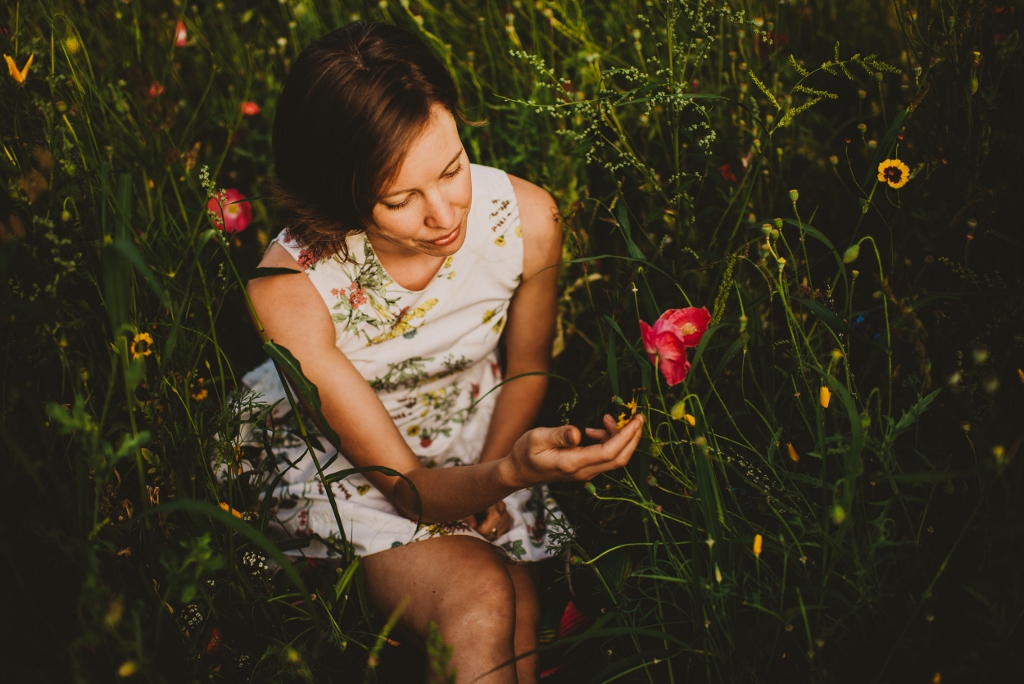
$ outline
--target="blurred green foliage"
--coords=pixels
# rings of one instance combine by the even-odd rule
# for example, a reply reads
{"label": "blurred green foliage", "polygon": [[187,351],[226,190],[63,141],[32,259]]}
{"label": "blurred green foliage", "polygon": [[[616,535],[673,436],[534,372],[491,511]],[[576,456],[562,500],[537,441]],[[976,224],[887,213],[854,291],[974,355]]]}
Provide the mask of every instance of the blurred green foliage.
{"label": "blurred green foliage", "polygon": [[[26,77],[0,77],[0,171],[7,190],[0,199],[2,412],[5,606],[13,681],[130,679],[153,681],[404,681],[382,617],[373,615],[360,586],[358,563],[294,565],[267,537],[266,472],[239,467],[257,456],[235,436],[267,411],[237,380],[264,357],[240,287],[276,230],[274,208],[260,198],[268,174],[274,105],[290,63],[311,39],[355,19],[392,21],[419,33],[456,74],[468,116],[488,123],[462,130],[470,157],[540,183],[554,194],[565,216],[566,237],[556,370],[547,419],[588,424],[636,399],[649,432],[628,469],[559,493],[577,528],[562,581],[597,622],[573,642],[560,681],[1003,681],[1022,674],[1023,577],[1019,565],[1024,318],[1020,205],[1024,66],[1020,5],[999,0],[787,3],[634,2],[338,2],[295,0],[193,4],[155,0],[43,0],[0,8],[0,48]],[[638,322],[692,304],[714,314],[685,383],[668,388],[640,344]],[[255,218],[242,234],[221,232],[204,209],[215,188],[237,188],[251,200]],[[877,176],[887,158],[906,163],[910,179],[897,188]],[[447,649],[435,634],[429,649],[442,660]]]}

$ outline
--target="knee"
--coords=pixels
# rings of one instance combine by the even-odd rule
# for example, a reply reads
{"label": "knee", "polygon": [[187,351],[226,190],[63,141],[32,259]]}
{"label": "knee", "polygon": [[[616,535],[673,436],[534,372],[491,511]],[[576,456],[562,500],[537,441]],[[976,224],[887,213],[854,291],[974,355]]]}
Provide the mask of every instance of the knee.
{"label": "knee", "polygon": [[452,590],[444,601],[446,605],[439,622],[442,633],[467,632],[476,638],[510,639],[514,633],[517,614],[517,604],[515,586],[502,561],[497,558],[495,563],[482,564],[453,582]]}

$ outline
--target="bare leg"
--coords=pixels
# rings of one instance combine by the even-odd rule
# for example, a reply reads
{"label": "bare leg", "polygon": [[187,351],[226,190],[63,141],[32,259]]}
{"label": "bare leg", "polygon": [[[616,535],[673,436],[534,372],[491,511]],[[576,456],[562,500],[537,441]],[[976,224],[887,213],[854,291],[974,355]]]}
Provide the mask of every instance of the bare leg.
{"label": "bare leg", "polygon": [[[400,617],[400,626],[425,641],[431,620],[436,622],[446,643],[454,648],[450,664],[456,671],[458,683],[479,682],[489,684],[516,684],[517,678],[516,667],[499,665],[512,661],[520,640],[517,624],[517,590],[522,583],[524,593],[529,594],[528,575],[509,564],[498,550],[482,540],[462,535],[454,535],[421,541],[363,557],[363,564],[370,597],[376,607],[386,616],[408,595],[412,599]],[[533,643],[536,648],[536,624],[533,625]],[[536,586],[534,582],[532,599],[536,603]],[[533,682],[533,677],[519,681]],[[540,612],[535,605],[532,612]]]}
{"label": "bare leg", "polygon": [[[508,565],[508,571],[514,583],[516,595],[516,616],[514,642],[516,655],[535,651],[538,647],[538,634],[540,618],[539,593],[539,569],[536,563],[525,565]],[[518,684],[534,684],[538,678],[539,656],[536,652],[517,661]]]}

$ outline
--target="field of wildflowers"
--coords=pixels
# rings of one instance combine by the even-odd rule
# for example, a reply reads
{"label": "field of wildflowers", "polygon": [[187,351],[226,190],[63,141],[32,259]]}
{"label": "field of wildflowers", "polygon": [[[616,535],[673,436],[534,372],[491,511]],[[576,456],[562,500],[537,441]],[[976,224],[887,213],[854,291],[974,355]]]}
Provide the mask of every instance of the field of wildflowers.
{"label": "field of wildflowers", "polygon": [[545,655],[562,666],[547,681],[912,682],[1011,681],[1024,675],[1024,572],[1018,558],[1024,537],[1024,318],[1022,226],[1024,73],[1021,6],[1002,0],[703,1],[589,2],[574,0],[327,1],[12,0],[0,8],[0,144],[0,211],[2,472],[5,681],[408,681],[417,657],[388,638],[391,617],[373,614],[363,593],[357,558],[328,565],[296,561],[266,536],[273,474],[250,462],[258,452],[239,437],[270,409],[240,389],[239,377],[271,353],[249,319],[243,285],[278,226],[264,194],[275,102],[290,63],[309,41],[354,19],[391,21],[418,32],[456,74],[468,116],[489,123],[462,131],[471,159],[506,169],[550,189],[565,215],[566,236],[555,375],[544,420],[592,425],[601,414],[645,413],[647,434],[628,469],[556,493],[577,530],[548,579],[562,606],[568,596],[589,625]]}

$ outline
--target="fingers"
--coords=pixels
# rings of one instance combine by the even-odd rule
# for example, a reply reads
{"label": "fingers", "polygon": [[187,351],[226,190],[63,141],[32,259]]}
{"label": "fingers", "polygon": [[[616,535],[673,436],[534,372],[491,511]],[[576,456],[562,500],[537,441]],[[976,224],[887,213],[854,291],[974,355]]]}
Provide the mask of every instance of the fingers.
{"label": "fingers", "polygon": [[484,515],[482,520],[478,524],[474,522],[474,527],[476,531],[487,539],[493,541],[504,534],[511,529],[513,522],[511,515],[508,512],[504,502],[499,502],[484,511]]}
{"label": "fingers", "polygon": [[627,465],[642,436],[643,418],[640,414],[629,421],[623,428],[600,444],[580,449],[581,454],[586,453],[586,458],[575,474],[574,479],[588,480],[600,473]]}

